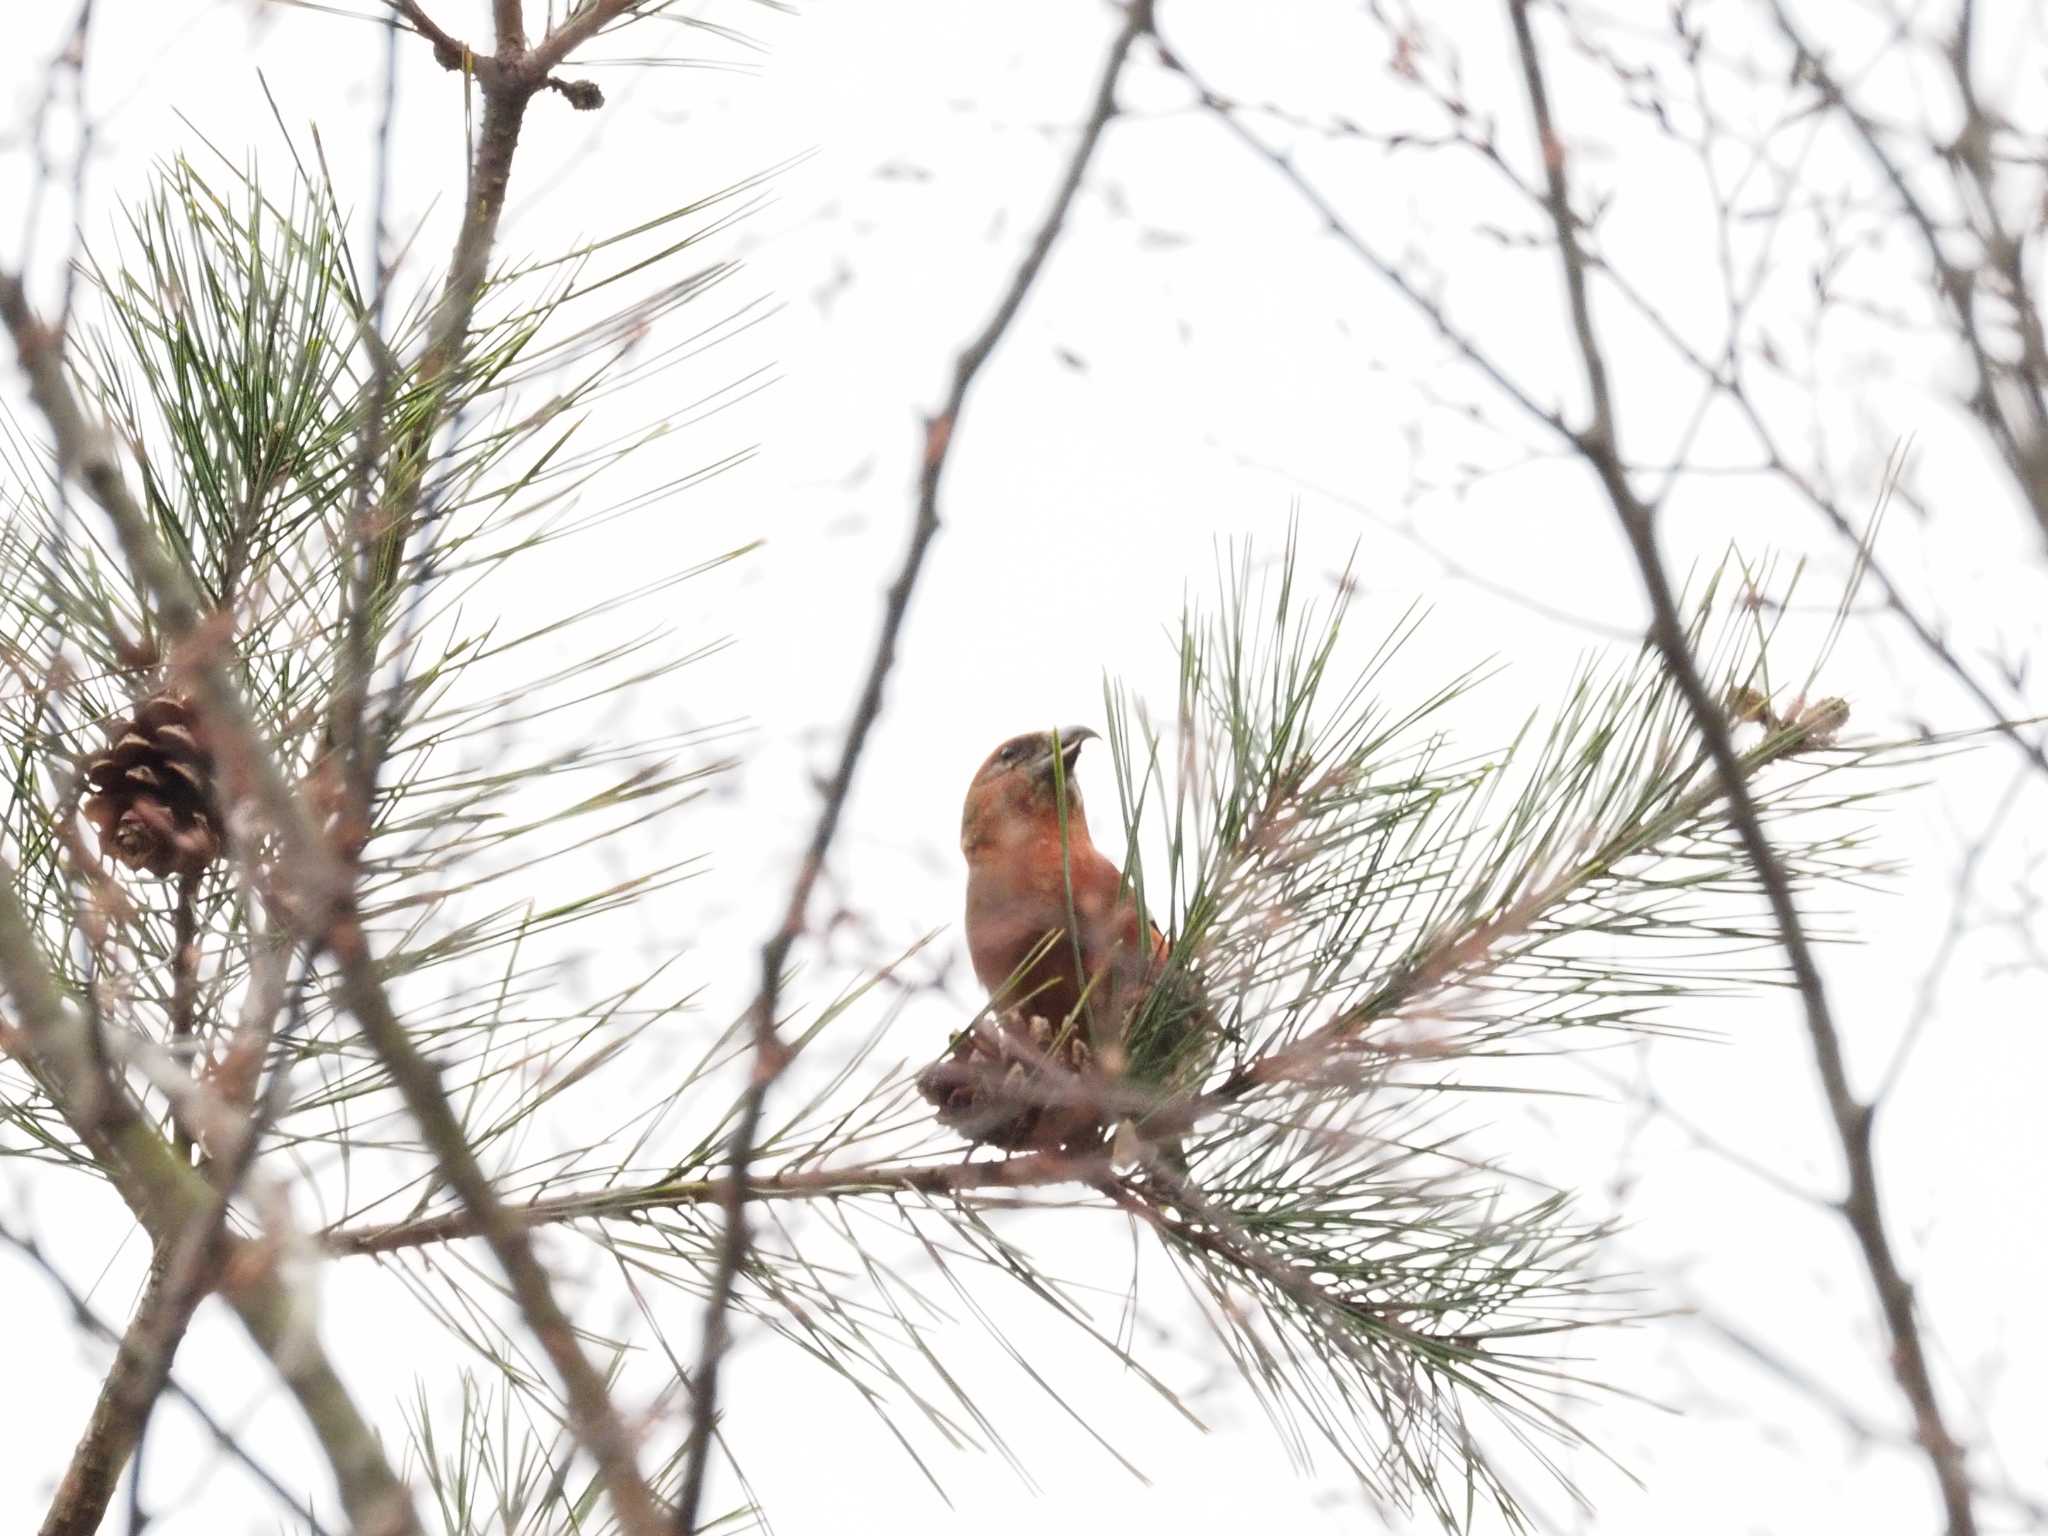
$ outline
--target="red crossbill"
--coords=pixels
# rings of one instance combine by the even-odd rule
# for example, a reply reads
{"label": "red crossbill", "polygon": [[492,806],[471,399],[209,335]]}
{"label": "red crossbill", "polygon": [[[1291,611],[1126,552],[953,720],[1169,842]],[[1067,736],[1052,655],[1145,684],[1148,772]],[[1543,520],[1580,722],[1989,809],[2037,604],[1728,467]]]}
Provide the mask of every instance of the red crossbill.
{"label": "red crossbill", "polygon": [[[976,976],[989,991],[994,1022],[969,1032],[920,1081],[945,1121],[975,1140],[1016,1148],[1042,1149],[1099,1143],[1107,1121],[1129,1117],[1129,1030],[1168,972],[1169,946],[1115,866],[1094,846],[1073,769],[1082,744],[1097,734],[1084,726],[1012,737],[989,755],[968,786],[960,839],[967,862],[966,937]],[[1170,998],[1177,1036],[1200,1010],[1194,990],[1176,985]]]}
{"label": "red crossbill", "polygon": [[1018,1007],[1033,1015],[1081,1024],[1099,1051],[1119,1043],[1125,1018],[1166,964],[1167,942],[1159,930],[1145,919],[1117,869],[1093,844],[1073,771],[1081,746],[1096,732],[1081,726],[1016,736],[991,752],[971,782],[963,811],[960,843],[969,868],[965,920],[970,958],[997,1011]]}

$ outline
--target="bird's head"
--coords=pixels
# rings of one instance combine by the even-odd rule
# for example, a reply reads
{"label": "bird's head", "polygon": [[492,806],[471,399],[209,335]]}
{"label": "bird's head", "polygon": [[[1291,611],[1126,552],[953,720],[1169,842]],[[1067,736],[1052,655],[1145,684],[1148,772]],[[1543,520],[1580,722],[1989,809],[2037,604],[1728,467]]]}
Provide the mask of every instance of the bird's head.
{"label": "bird's head", "polygon": [[1086,837],[1079,790],[1073,775],[1081,745],[1098,734],[1086,726],[1070,726],[1051,731],[1025,733],[1007,740],[990,753],[970,783],[963,809],[961,847],[970,860],[1015,838],[1029,836],[1049,824],[1056,828],[1060,819],[1059,792],[1063,785],[1070,833]]}

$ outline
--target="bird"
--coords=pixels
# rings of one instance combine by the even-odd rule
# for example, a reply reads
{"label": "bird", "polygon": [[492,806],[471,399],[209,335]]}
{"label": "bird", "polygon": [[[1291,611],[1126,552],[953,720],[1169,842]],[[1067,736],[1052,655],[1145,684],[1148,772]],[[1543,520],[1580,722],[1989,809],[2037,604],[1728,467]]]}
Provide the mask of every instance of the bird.
{"label": "bird", "polygon": [[[993,1026],[971,1030],[919,1081],[946,1121],[973,1139],[1014,1148],[1042,1149],[1101,1140],[1107,1105],[1074,1086],[1089,1072],[1114,1082],[1131,1065],[1132,1023],[1169,975],[1171,946],[1121,872],[1093,843],[1075,771],[1081,747],[1099,733],[1084,725],[1014,735],[991,751],[967,786],[959,842],[968,868],[964,929],[973,972],[989,996]],[[1173,1027],[1184,1027],[1200,998],[1178,986],[1169,999]],[[1029,1077],[1038,1095],[1001,1091]]]}
{"label": "bird", "polygon": [[1099,1050],[1118,1046],[1124,1014],[1165,965],[1169,945],[1160,930],[1146,919],[1117,867],[1094,846],[1074,771],[1082,745],[1098,734],[1084,725],[1014,736],[993,750],[970,782],[963,808],[960,841],[968,869],[965,914],[966,941],[975,973],[997,1009],[1017,1007],[1054,1021],[1089,1024],[1088,1036]]}

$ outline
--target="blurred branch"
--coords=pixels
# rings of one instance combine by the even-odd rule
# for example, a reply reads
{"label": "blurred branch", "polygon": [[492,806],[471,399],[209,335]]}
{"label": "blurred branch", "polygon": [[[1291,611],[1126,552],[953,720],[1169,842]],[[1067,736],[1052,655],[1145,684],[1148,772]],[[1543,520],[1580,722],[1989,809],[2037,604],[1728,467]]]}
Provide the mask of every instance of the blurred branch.
{"label": "blurred branch", "polygon": [[[1895,1427],[1871,1420],[1856,1403],[1821,1377],[1782,1354],[1752,1334],[1705,1308],[1691,1307],[1685,1313],[1689,1320],[1727,1345],[1740,1356],[1834,1417],[1846,1432],[1859,1441],[1912,1447],[1912,1438]],[[2037,1527],[2048,1528],[2048,1505],[2012,1484],[1977,1480],[1972,1487],[1985,1499],[2009,1505]]]}
{"label": "blurred branch", "polygon": [[1606,642],[1638,643],[1639,631],[1564,608],[1535,593],[1524,591],[1509,583],[1494,580],[1481,571],[1462,562],[1422,532],[1411,519],[1388,516],[1363,499],[1274,464],[1238,452],[1232,456],[1241,465],[1284,479],[1297,490],[1350,510],[1418,550],[1433,561],[1446,578],[1468,584],[1481,593],[1512,603],[1551,623],[1562,625]]}
{"label": "blurred branch", "polygon": [[1694,1146],[1718,1158],[1788,1198],[1808,1207],[1833,1210],[1834,1201],[1799,1184],[1775,1168],[1714,1136],[1658,1092],[1645,1075],[1631,1081],[1585,1062],[1579,1067],[1618,1099],[1629,1099],[1641,1105],[1646,1112],[1682,1133]]}
{"label": "blurred branch", "polygon": [[1874,580],[1886,603],[1931,658],[1982,706],[1990,725],[2046,776],[2048,756],[2039,742],[2025,735],[1975,673],[1968,668],[1940,632],[1940,626],[1918,611],[1871,547],[1865,533],[1823,485],[1792,462],[1731,357],[1725,368],[1702,356],[1621,270],[1589,251],[1584,254],[1590,269],[1597,269],[1645,322],[1741,414],[1764,454],[1768,471],[1776,475],[1817,511],[1844,542],[1857,550],[1861,568]]}
{"label": "blurred branch", "polygon": [[[197,902],[200,876],[189,873],[179,877],[173,941],[172,970],[172,990],[169,1037],[174,1051],[181,1054],[186,1072],[196,1071],[194,1031],[198,989],[198,925]],[[174,1129],[173,1146],[181,1160],[190,1162],[194,1143],[182,1124]]]}
{"label": "blurred branch", "polygon": [[1873,1105],[1883,1105],[1895,1090],[1914,1051],[1935,1014],[1937,995],[1963,935],[1972,909],[1979,869],[1987,852],[1999,841],[2005,824],[2028,784],[2023,771],[2016,773],[1975,836],[1970,840],[1953,882],[1948,923],[1915,992],[1914,1008],[1871,1097]]}
{"label": "blurred branch", "polygon": [[[129,1333],[120,1336],[92,1311],[87,1299],[69,1284],[34,1243],[0,1226],[0,1240],[19,1250],[57,1288],[74,1317],[92,1334],[117,1345],[117,1356],[96,1403],[87,1438],[69,1469],[40,1531],[41,1536],[88,1536],[100,1529],[106,1506],[128,1452],[123,1448],[118,1456],[88,1453],[88,1445],[110,1450],[116,1443],[113,1421],[124,1413],[119,1401],[127,1383],[134,1381],[145,1365],[135,1350],[136,1333],[158,1303],[160,1271],[153,1267]],[[163,1388],[191,1411],[222,1451],[245,1468],[315,1536],[325,1536],[326,1529],[312,1510],[242,1446],[239,1436],[218,1421],[176,1380],[168,1379]]]}
{"label": "blurred branch", "polygon": [[[1986,286],[1987,271],[1962,267],[1946,253],[1938,218],[1916,191],[1876,123],[1854,103],[1824,58],[1790,18],[1779,0],[1769,0],[1769,11],[1781,35],[1796,53],[1796,67],[1818,90],[1826,107],[1847,123],[1893,190],[1900,208],[1920,236],[1934,274],[1937,294],[1951,310],[1977,379],[1970,405],[1985,427],[2044,532],[2048,535],[2048,399],[2042,390],[2048,375],[2048,352],[2034,298],[2034,278],[2022,270],[2022,244],[2004,228],[1986,157],[1992,126],[1977,104],[1970,74],[1970,8],[1966,3],[1950,60],[1966,117],[1953,146],[1935,148],[1977,178],[1982,227],[1973,229],[1986,255],[1989,274],[2003,280],[2021,355],[2017,364],[2003,359],[1980,325],[1977,298]],[[2028,419],[2016,422],[2008,415],[2001,385],[2014,386]]]}
{"label": "blurred branch", "polygon": [[128,1328],[120,1338],[114,1362],[103,1381],[84,1434],[74,1452],[41,1527],[41,1536],[87,1536],[98,1531],[110,1500],[159,1392],[168,1389],[170,1362],[204,1291],[194,1286],[175,1293],[167,1284],[168,1266],[162,1253],[152,1260],[144,1289]]}
{"label": "blurred branch", "polygon": [[[214,1286],[232,1239],[227,1227],[231,1209],[253,1167],[260,1146],[283,1109],[291,1061],[282,1057],[273,1066],[269,1090],[259,1109],[239,1113],[195,1077],[190,1062],[164,1061],[175,1126],[174,1154],[181,1167],[189,1163],[191,1145],[203,1140],[211,1156],[206,1172],[212,1187],[207,1206],[190,1214],[173,1240],[157,1242],[149,1289],[132,1322],[107,1388],[112,1410],[103,1420],[98,1414],[78,1455],[94,1461],[111,1458],[114,1473],[131,1451],[138,1459],[156,1401],[168,1384],[173,1360],[196,1308]],[[303,1016],[304,977],[302,973],[283,1034],[294,1035]],[[149,1047],[145,1040],[115,1042],[115,1055],[142,1055]],[[275,1032],[274,1017],[257,1026],[266,1042]],[[94,1446],[94,1430],[107,1437],[103,1446]],[[97,1527],[81,1523],[81,1533]]]}
{"label": "blurred branch", "polygon": [[[882,711],[884,692],[912,595],[941,520],[939,500],[942,480],[969,389],[1025,302],[1068,216],[1116,104],[1117,86],[1133,47],[1152,25],[1152,0],[1129,0],[1100,72],[1090,108],[1048,210],[985,326],[955,358],[951,388],[941,408],[928,419],[917,501],[908,546],[887,596],[882,624],[854,713],[778,927],[762,947],[760,988],[749,1011],[756,1056],[734,1133],[724,1201],[725,1234],[706,1307],[698,1364],[691,1378],[692,1417],[687,1461],[675,1524],[685,1536],[696,1533],[717,1404],[718,1374],[727,1339],[727,1313],[749,1243],[744,1207],[767,1091],[792,1054],[776,1033],[782,980],[790,952],[804,931],[809,901],[824,868],[867,740]],[[597,3],[586,16],[606,8]]]}
{"label": "blurred branch", "polygon": [[[58,175],[45,138],[56,106],[59,82],[68,78],[78,116],[79,140],[73,162],[70,191],[74,247],[83,221],[84,183],[92,145],[93,127],[87,113],[85,97],[86,65],[95,0],[82,0],[62,46],[44,70],[42,91],[25,133],[31,145],[35,164],[26,207],[20,225],[19,262],[25,271],[35,252],[44,200]],[[69,316],[77,263],[65,261],[64,296],[58,311],[60,329]]]}
{"label": "blurred branch", "polygon": [[[98,1072],[84,1021],[73,1017],[36,948],[33,932],[14,892],[14,872],[0,864],[0,984],[14,1005],[21,1043],[7,1046],[43,1087],[162,1253],[173,1252],[189,1234],[213,1227],[215,1194],[196,1171],[178,1162],[165,1140],[144,1120],[122,1080]],[[385,1460],[376,1433],[357,1408],[310,1329],[303,1306],[276,1273],[275,1257],[252,1245],[228,1242],[219,1257],[223,1293],[296,1398],[332,1468],[344,1507],[359,1531],[386,1536],[415,1536],[421,1529],[405,1488]],[[183,1328],[174,1313],[143,1311],[158,1341]],[[160,1343],[142,1362],[167,1376],[169,1355]]]}
{"label": "blurred branch", "polygon": [[1572,434],[1614,507],[1652,606],[1651,637],[1683,694],[1727,796],[1731,821],[1767,896],[1803,1008],[1808,1035],[1849,1178],[1842,1211],[1858,1243],[1891,1338],[1890,1362],[1941,1490],[1950,1536],[1975,1536],[1976,1524],[1964,1454],[1947,1427],[1931,1374],[1910,1286],[1900,1271],[1884,1221],[1872,1148],[1873,1106],[1858,1102],[1849,1082],[1837,1026],[1785,869],[1771,845],[1745,781],[1723,707],[1708,694],[1692,655],[1660,550],[1652,512],[1635,492],[1623,462],[1607,369],[1591,310],[1587,262],[1570,199],[1567,151],[1553,120],[1547,83],[1525,0],[1507,0],[1546,182],[1546,203],[1556,236],[1576,342],[1591,401],[1592,422]]}
{"label": "blurred branch", "polygon": [[1400,294],[1462,358],[1531,415],[1568,440],[1571,434],[1561,415],[1536,400],[1455,322],[1439,300],[1419,287],[1402,268],[1382,255],[1342,214],[1326,195],[1299,170],[1292,157],[1271,146],[1243,122],[1244,106],[1215,91],[1155,29],[1153,34],[1161,64],[1186,79],[1204,108],[1213,114],[1231,135],[1270,166],[1313,210],[1327,232]]}

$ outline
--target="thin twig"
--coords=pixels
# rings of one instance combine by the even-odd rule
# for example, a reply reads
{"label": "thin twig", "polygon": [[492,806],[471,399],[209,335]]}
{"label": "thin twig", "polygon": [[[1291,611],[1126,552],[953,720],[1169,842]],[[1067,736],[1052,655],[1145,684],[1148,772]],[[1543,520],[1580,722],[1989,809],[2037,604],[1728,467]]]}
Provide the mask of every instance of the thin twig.
{"label": "thin twig", "polygon": [[1569,430],[1558,412],[1542,404],[1452,320],[1447,308],[1380,252],[1347,220],[1325,194],[1299,170],[1291,157],[1273,148],[1243,123],[1241,106],[1215,91],[1155,29],[1155,38],[1161,62],[1186,80],[1205,109],[1211,112],[1232,136],[1267,163],[1288,183],[1319,218],[1327,232],[1400,294],[1460,356],[1533,417],[1568,439]]}
{"label": "thin twig", "polygon": [[372,378],[352,471],[352,504],[347,526],[351,547],[345,578],[341,584],[345,643],[344,664],[331,701],[327,738],[341,782],[342,802],[334,837],[342,849],[356,849],[367,841],[383,742],[368,724],[371,681],[376,665],[382,603],[373,601],[376,551],[382,543],[373,524],[373,496],[386,449],[390,399],[396,383],[396,364],[384,337],[384,319],[392,274],[385,255],[393,130],[397,111],[398,71],[396,16],[386,23],[381,110],[375,139],[371,239],[375,287],[360,324],[372,354]]}
{"label": "thin twig", "polygon": [[1849,1081],[1837,1027],[1785,868],[1769,841],[1740,766],[1725,713],[1701,679],[1663,562],[1651,511],[1636,494],[1624,465],[1606,364],[1592,316],[1586,259],[1570,200],[1566,150],[1552,117],[1548,88],[1525,0],[1507,0],[1546,181],[1546,205],[1556,234],[1576,343],[1591,399],[1592,423],[1573,435],[1606,492],[1629,544],[1652,609],[1651,637],[1685,700],[1727,795],[1730,819],[1768,899],[1802,1007],[1811,1048],[1846,1166],[1848,1189],[1841,1208],[1865,1260],[1891,1340],[1890,1363],[1941,1491],[1950,1536],[1975,1536],[1976,1524],[1963,1450],[1948,1429],[1932,1377],[1910,1286],[1899,1269],[1882,1213],[1872,1146],[1873,1107],[1858,1101]]}
{"label": "thin twig", "polygon": [[1720,394],[1740,413],[1764,454],[1763,470],[1778,477],[1811,506],[1854,551],[1863,573],[1875,582],[1887,606],[1909,630],[1920,646],[1982,706],[1990,726],[2007,739],[2038,770],[2048,776],[2048,754],[2039,742],[2023,733],[1983,682],[1954,651],[1937,622],[1921,614],[1871,546],[1867,532],[1812,475],[1802,472],[1787,456],[1769,418],[1742,377],[1732,353],[1724,367],[1701,354],[1663,312],[1621,269],[1586,251],[1586,260],[1683,361],[1699,374],[1708,391]]}
{"label": "thin twig", "polygon": [[[89,162],[93,131],[85,100],[86,67],[95,0],[82,0],[63,44],[43,72],[43,88],[24,135],[31,147],[35,172],[20,226],[19,261],[25,271],[34,256],[38,240],[41,210],[48,191],[57,178],[45,138],[56,106],[59,82],[70,80],[79,134],[72,170],[70,219],[74,249],[84,222],[84,180]],[[68,316],[78,263],[68,259],[64,262],[65,290],[59,317]]]}
{"label": "thin twig", "polygon": [[1870,1097],[1874,1107],[1888,1102],[1902,1078],[1906,1066],[1936,1012],[1937,996],[1953,957],[1963,937],[1973,907],[1974,889],[1983,857],[2000,838],[2006,821],[2028,785],[2024,769],[2014,775],[1983,825],[1967,846],[1953,885],[1949,920],[1916,990],[1914,1006],[1898,1042]]}
{"label": "thin twig", "polygon": [[782,976],[794,945],[804,930],[809,900],[824,868],[867,740],[881,712],[899,636],[929,547],[940,526],[939,492],[962,409],[974,380],[1016,317],[1067,220],[1090,162],[1116,107],[1116,90],[1132,47],[1152,26],[1152,0],[1130,0],[1099,74],[1091,105],[1051,204],[987,322],[956,358],[946,403],[928,419],[916,507],[908,546],[888,595],[877,643],[839,757],[777,929],[762,946],[760,987],[749,1012],[756,1056],[734,1133],[724,1206],[725,1231],[705,1313],[698,1365],[691,1379],[691,1426],[675,1529],[687,1536],[696,1534],[717,1405],[718,1375],[727,1340],[727,1313],[749,1243],[744,1207],[767,1089],[787,1064],[789,1053],[776,1031]]}
{"label": "thin twig", "polygon": [[1646,1114],[1674,1128],[1696,1147],[1718,1158],[1789,1199],[1809,1207],[1831,1209],[1834,1203],[1827,1197],[1801,1185],[1772,1166],[1717,1138],[1656,1091],[1645,1075],[1633,1081],[1584,1061],[1578,1066],[1618,1099],[1629,1099],[1641,1105]]}

